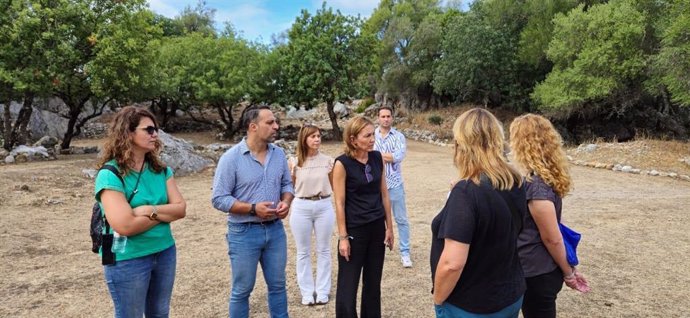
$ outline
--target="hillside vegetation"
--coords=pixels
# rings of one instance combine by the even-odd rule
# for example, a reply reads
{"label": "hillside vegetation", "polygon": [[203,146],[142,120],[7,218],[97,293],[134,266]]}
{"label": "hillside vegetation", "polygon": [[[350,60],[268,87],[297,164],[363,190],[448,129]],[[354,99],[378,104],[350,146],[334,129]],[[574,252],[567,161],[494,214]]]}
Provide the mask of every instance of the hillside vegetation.
{"label": "hillside vegetation", "polygon": [[[687,140],[690,128],[690,8],[685,0],[475,0],[467,11],[461,11],[457,1],[421,0],[383,0],[368,18],[345,15],[324,3],[316,12],[302,11],[286,33],[276,35],[269,45],[244,39],[229,22],[223,30],[215,29],[215,10],[202,1],[171,19],[149,11],[144,0],[105,1],[87,0],[12,0],[4,2],[0,16],[0,100],[7,114],[10,101],[22,101],[22,111],[14,118],[5,116],[0,128],[5,149],[42,136],[30,136],[27,125],[35,98],[58,97],[65,105],[51,110],[70,120],[60,146],[65,149],[88,121],[101,115],[105,108],[142,101],[156,113],[164,127],[181,109],[232,137],[238,130],[236,108],[247,103],[314,106],[326,102],[333,131],[338,136],[339,126],[333,107],[337,101],[367,97],[409,112],[447,108],[464,102],[517,112],[541,112],[554,119],[568,141],[581,142],[599,137],[609,140],[627,141],[641,135]],[[196,112],[215,112],[220,120],[207,121]]]}

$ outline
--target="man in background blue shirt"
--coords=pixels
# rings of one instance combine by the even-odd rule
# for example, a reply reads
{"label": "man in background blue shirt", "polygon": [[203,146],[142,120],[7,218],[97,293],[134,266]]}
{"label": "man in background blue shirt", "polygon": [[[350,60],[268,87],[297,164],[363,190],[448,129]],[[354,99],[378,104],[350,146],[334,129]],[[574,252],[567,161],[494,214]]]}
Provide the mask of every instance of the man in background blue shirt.
{"label": "man in background blue shirt", "polygon": [[260,261],[268,289],[268,304],[271,317],[288,317],[285,269],[287,260],[287,247],[285,231],[281,220],[287,216],[294,192],[284,150],[272,144],[277,134],[278,126],[275,116],[268,107],[256,107],[246,111],[241,122],[247,130],[247,135],[242,141],[227,151],[220,159],[215,173],[212,194],[212,203],[215,208],[228,214],[228,231],[226,237],[228,245],[232,277],[232,289],[229,302],[229,318],[249,318],[249,297],[254,287],[256,277],[257,265]]}
{"label": "man in background blue shirt", "polygon": [[402,265],[407,268],[412,267],[412,262],[410,256],[410,232],[405,201],[405,195],[401,170],[402,161],[406,154],[406,143],[405,136],[392,127],[393,119],[393,111],[391,107],[384,106],[378,109],[378,126],[375,131],[375,144],[374,149],[381,152],[386,171],[386,181],[394,219],[398,227],[399,239],[399,246],[401,257]]}

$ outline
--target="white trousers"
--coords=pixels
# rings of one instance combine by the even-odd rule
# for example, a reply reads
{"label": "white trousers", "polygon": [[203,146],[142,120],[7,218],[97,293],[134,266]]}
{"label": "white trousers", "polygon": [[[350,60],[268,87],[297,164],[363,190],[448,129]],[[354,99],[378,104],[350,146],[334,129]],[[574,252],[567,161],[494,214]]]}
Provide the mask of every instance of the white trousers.
{"label": "white trousers", "polygon": [[[320,297],[329,296],[331,285],[331,244],[335,215],[330,198],[314,201],[295,198],[292,204],[292,210],[290,214],[290,227],[296,244],[296,267],[297,279],[302,297],[312,299],[314,292]],[[316,282],[314,280],[312,270],[311,252],[312,232],[315,236],[317,265]]]}

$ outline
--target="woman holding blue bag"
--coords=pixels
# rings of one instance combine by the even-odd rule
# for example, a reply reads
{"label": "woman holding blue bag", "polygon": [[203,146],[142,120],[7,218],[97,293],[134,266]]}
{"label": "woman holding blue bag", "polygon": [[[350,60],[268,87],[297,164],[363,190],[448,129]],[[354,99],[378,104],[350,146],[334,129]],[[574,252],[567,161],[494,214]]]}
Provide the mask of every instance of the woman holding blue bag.
{"label": "woman holding blue bag", "polygon": [[564,150],[562,148],[562,139],[549,120],[539,115],[527,114],[514,119],[510,127],[510,144],[514,160],[526,179],[526,190],[529,212],[525,218],[523,229],[518,238],[518,250],[527,286],[522,306],[522,313],[525,318],[538,317],[556,317],[556,299],[564,281],[568,287],[583,292],[590,291],[585,277],[575,268],[577,261],[573,248],[568,255],[560,223],[561,217],[562,199],[573,187]]}

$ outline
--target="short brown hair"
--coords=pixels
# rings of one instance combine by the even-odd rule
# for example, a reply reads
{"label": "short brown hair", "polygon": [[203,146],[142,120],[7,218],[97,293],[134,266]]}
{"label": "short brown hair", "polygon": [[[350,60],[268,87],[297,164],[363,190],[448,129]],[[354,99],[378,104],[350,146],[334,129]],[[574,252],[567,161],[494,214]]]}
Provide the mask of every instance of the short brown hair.
{"label": "short brown hair", "polygon": [[377,115],[380,115],[380,111],[383,110],[389,110],[391,114],[392,117],[394,115],[394,111],[392,107],[388,106],[380,106],[377,111]]}
{"label": "short brown hair", "polygon": [[250,124],[252,123],[256,123],[258,120],[259,114],[261,110],[271,110],[269,106],[263,105],[251,105],[253,106],[249,106],[245,109],[243,113],[243,117],[241,118],[242,128],[247,129],[248,129]]}

